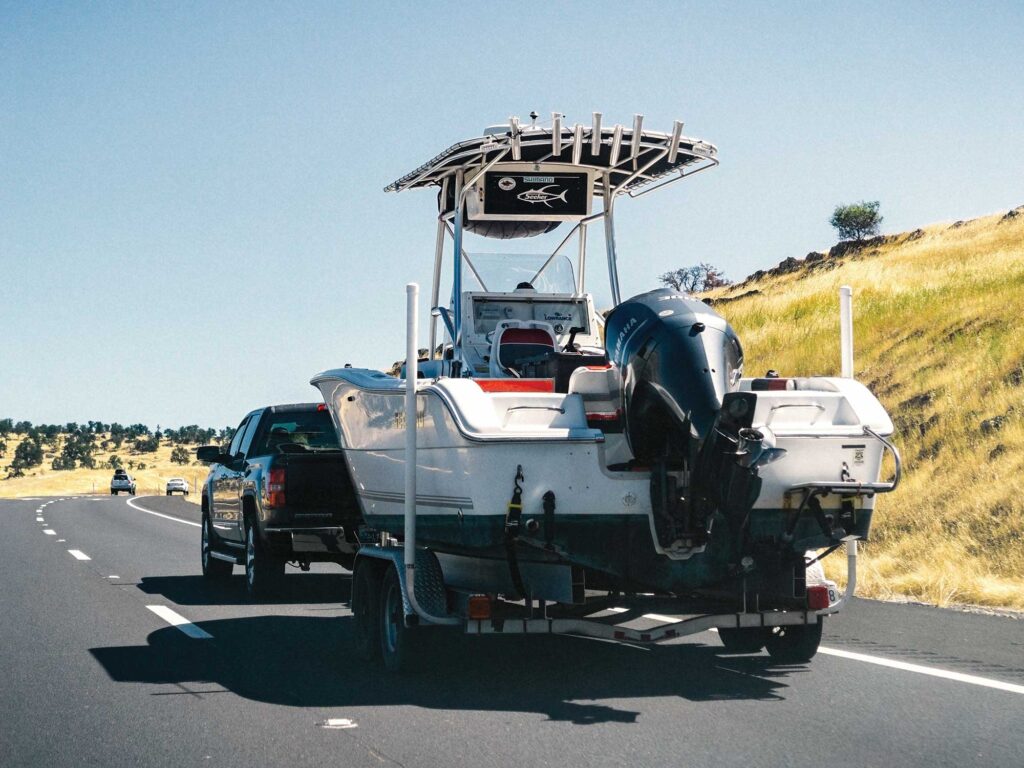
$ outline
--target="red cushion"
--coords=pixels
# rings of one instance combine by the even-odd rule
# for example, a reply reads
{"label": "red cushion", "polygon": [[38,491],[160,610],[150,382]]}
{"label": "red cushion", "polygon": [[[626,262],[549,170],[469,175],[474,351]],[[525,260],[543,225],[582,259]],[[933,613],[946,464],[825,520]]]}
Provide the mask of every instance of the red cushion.
{"label": "red cushion", "polygon": [[554,393],[554,379],[550,378],[539,379],[505,378],[501,379],[473,379],[484,392],[535,392]]}
{"label": "red cushion", "polygon": [[541,329],[529,328],[507,328],[500,338],[500,344],[536,344],[545,345],[550,347],[554,346],[550,335],[545,331]]}

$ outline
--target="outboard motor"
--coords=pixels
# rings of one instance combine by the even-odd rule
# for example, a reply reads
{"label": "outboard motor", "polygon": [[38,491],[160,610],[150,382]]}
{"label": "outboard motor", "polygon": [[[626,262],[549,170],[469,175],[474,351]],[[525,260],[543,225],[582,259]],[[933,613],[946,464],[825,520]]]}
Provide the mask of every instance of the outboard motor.
{"label": "outboard motor", "polygon": [[709,306],[688,296],[663,288],[636,296],[617,306],[608,316],[605,329],[606,346],[610,359],[623,374],[623,406],[627,436],[634,456],[641,463],[689,463],[711,428],[720,409],[724,395],[735,387],[742,374],[742,351],[738,338],[728,323]]}

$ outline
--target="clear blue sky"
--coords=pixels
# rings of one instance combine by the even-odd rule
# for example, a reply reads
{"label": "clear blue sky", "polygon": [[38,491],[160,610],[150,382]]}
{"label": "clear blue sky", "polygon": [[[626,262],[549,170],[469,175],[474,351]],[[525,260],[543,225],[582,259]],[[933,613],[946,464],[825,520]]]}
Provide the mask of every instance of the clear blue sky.
{"label": "clear blue sky", "polygon": [[316,399],[310,375],[346,363],[379,368],[401,357],[405,282],[429,283],[435,200],[428,191],[385,196],[381,187],[453,143],[513,114],[564,112],[569,122],[588,122],[593,109],[626,124],[640,111],[649,127],[669,130],[673,119],[684,119],[687,133],[718,144],[721,167],[621,208],[617,229],[624,296],[654,287],[658,273],[700,260],[719,264],[732,279],[834,242],[827,220],[835,203],[879,198],[887,232],[984,214],[1024,203],[1024,3],[927,3],[451,3],[27,3],[0,1],[0,415],[40,422],[100,420],[169,425],[235,423],[247,409],[271,402]]}

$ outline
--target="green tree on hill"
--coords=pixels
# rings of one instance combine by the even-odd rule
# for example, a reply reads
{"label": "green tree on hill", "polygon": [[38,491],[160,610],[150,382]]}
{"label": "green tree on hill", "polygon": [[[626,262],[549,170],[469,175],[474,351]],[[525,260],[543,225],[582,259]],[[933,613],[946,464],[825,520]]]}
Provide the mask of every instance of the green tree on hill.
{"label": "green tree on hill", "polygon": [[8,470],[8,478],[23,476],[26,469],[41,465],[44,458],[44,451],[41,441],[29,438],[22,441],[15,450],[14,456]]}
{"label": "green tree on hill", "polygon": [[95,447],[95,435],[91,432],[79,430],[69,434],[66,438],[60,455],[53,460],[52,465],[53,470],[72,470],[79,466],[90,469],[95,468],[96,464],[93,454]]}
{"label": "green tree on hill", "polygon": [[879,213],[880,201],[862,202],[836,206],[829,223],[837,230],[840,240],[852,240],[861,243],[866,237],[878,235],[883,218]]}
{"label": "green tree on hill", "polygon": [[182,446],[178,446],[172,449],[170,457],[170,461],[179,464],[185,465],[189,463],[191,459],[190,452]]}
{"label": "green tree on hill", "polygon": [[137,438],[133,444],[133,450],[140,453],[151,452],[156,452],[159,446],[159,442],[155,437]]}

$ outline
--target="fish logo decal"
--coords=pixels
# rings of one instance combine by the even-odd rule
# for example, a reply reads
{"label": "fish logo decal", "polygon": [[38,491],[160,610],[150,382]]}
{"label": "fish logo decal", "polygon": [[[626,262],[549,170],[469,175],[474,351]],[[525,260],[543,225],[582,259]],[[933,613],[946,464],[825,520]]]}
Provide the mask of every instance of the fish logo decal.
{"label": "fish logo decal", "polygon": [[548,190],[556,187],[556,185],[547,185],[540,188],[527,190],[517,195],[517,199],[533,204],[538,203],[542,203],[549,208],[553,207],[550,201],[555,200],[559,200],[567,204],[566,196],[568,189],[564,190],[559,194]]}

